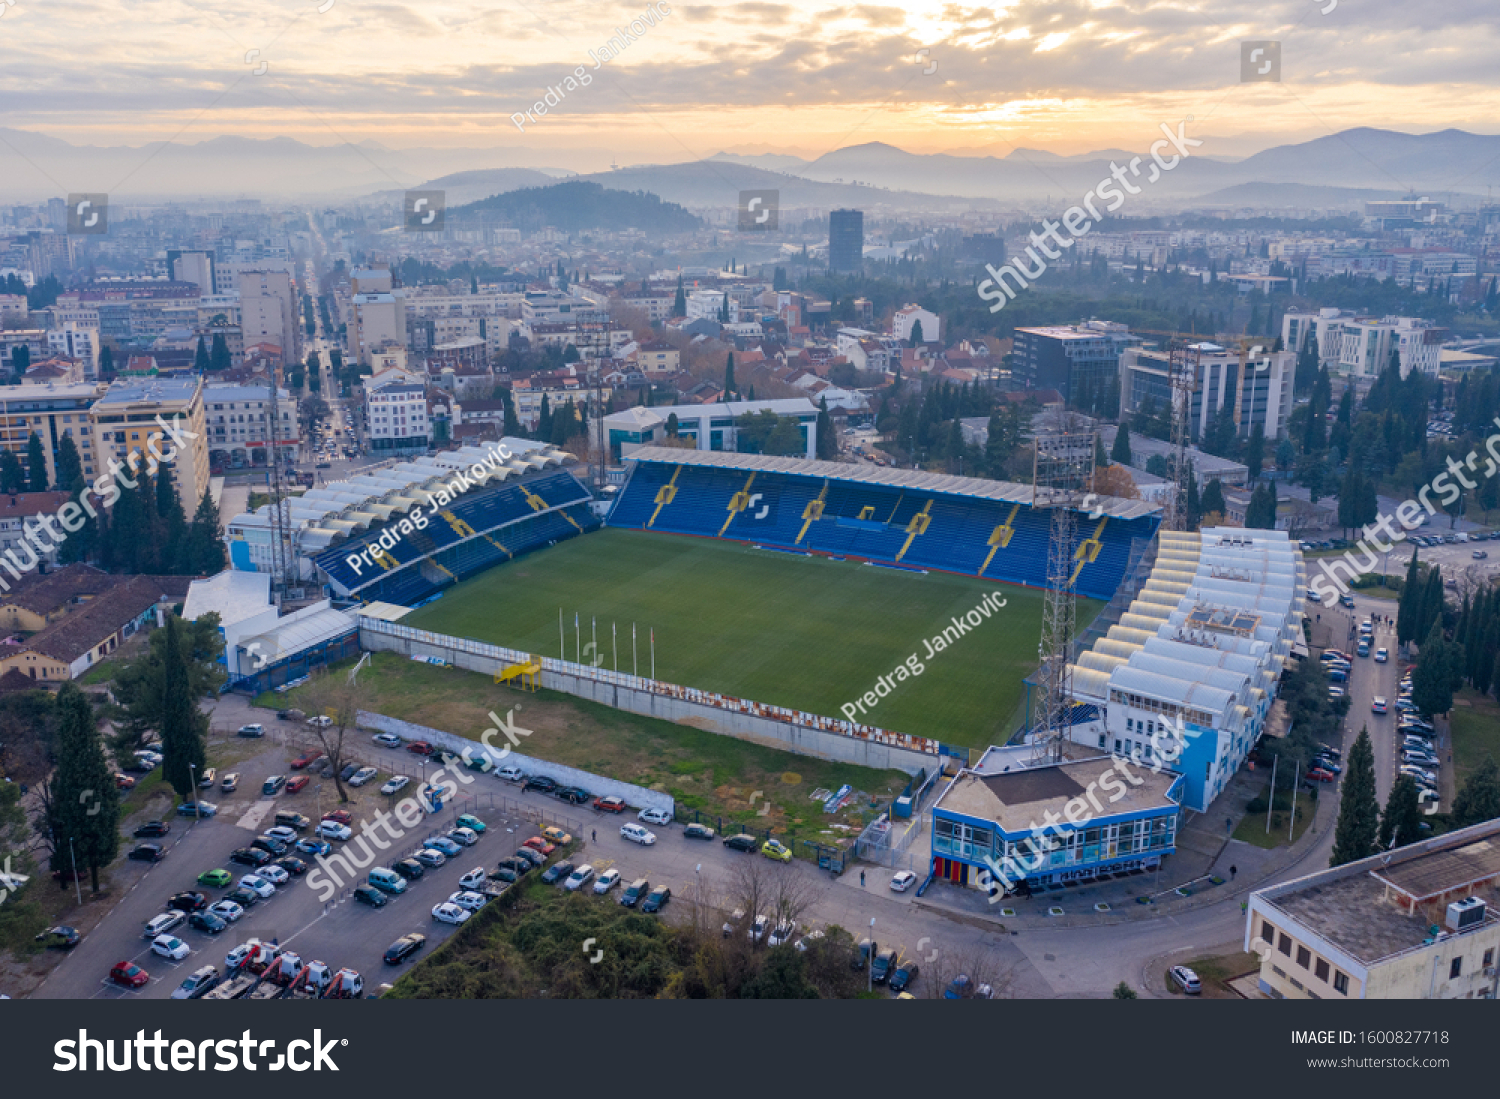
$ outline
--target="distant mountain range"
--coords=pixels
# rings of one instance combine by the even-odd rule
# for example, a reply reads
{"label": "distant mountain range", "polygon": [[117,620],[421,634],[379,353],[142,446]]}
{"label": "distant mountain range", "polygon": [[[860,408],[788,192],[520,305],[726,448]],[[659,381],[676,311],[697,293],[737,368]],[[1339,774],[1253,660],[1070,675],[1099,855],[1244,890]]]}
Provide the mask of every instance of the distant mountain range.
{"label": "distant mountain range", "polygon": [[[80,146],[34,132],[0,128],[0,202],[35,202],[70,191],[109,191],[117,202],[143,204],[173,199],[242,197],[332,203],[360,199],[390,204],[408,187],[450,190],[449,207],[535,186],[612,159],[605,149],[542,150],[510,145],[487,148],[388,148],[375,141],[317,147],[289,138],[221,137],[195,143],[158,142],[140,146]],[[956,153],[916,154],[882,142],[848,146],[810,160],[787,154],[722,152],[706,160],[654,165],[642,164],[580,176],[610,189],[647,191],[673,203],[695,208],[733,208],[740,190],[777,188],[783,207],[830,208],[840,206],[935,212],[982,208],[1002,209],[1044,200],[1076,202],[1110,172],[1111,162],[1124,165],[1132,155],[1148,156],[1149,141],[1135,153],[1116,149],[1071,156],[1018,148],[998,157],[973,148]],[[1212,136],[1187,159],[1129,201],[1128,213],[1192,206],[1357,206],[1363,199],[1399,194],[1482,196],[1500,180],[1500,137],[1450,130],[1419,135],[1362,127],[1304,142],[1269,148],[1240,160],[1218,155]]]}

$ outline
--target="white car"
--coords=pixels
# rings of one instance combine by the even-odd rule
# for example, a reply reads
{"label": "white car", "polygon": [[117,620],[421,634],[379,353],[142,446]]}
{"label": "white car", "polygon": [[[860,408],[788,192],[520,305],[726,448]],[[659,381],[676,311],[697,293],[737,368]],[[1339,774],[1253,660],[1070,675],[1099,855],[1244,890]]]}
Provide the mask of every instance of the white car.
{"label": "white car", "polygon": [[256,871],[258,876],[278,886],[286,884],[290,876],[287,870],[275,864],[269,864]]}
{"label": "white car", "polygon": [[209,906],[208,911],[230,923],[236,922],[243,914],[243,908],[235,902],[225,900],[221,900]]}
{"label": "white car", "polygon": [[317,835],[330,839],[346,841],[352,837],[352,830],[347,826],[334,821],[324,820],[315,829]]}
{"label": "white car", "polygon": [[191,952],[189,946],[181,940],[169,934],[163,934],[158,936],[152,941],[151,952],[174,961],[179,961],[187,957]]}
{"label": "white car", "polygon": [[472,915],[468,910],[452,902],[444,902],[435,906],[432,910],[432,916],[441,922],[452,924],[462,924]]}
{"label": "white car", "polygon": [[594,877],[594,868],[589,864],[584,864],[575,868],[573,872],[564,883],[564,888],[569,891],[577,891],[590,882]]}
{"label": "white car", "polygon": [[297,832],[293,829],[287,826],[278,825],[267,829],[265,834],[288,845],[295,844],[299,837]]}
{"label": "white car", "polygon": [[274,896],[276,891],[275,886],[269,881],[256,875],[247,875],[239,878],[238,885],[254,893],[259,897],[263,899]]}
{"label": "white car", "polygon": [[447,901],[471,912],[477,911],[487,903],[489,898],[473,891],[460,890],[450,895]]}
{"label": "white car", "polygon": [[621,879],[620,870],[611,867],[599,875],[593,886],[593,892],[597,895],[605,894],[618,885]]}
{"label": "white car", "polygon": [[371,767],[364,767],[355,773],[349,780],[349,785],[353,787],[361,787],[375,778],[378,774],[378,769]]}
{"label": "white car", "polygon": [[397,793],[409,784],[412,780],[407,776],[402,775],[393,777],[382,786],[380,792],[386,795],[391,795]]}
{"label": "white car", "polygon": [[902,871],[895,874],[891,880],[890,887],[894,892],[904,892],[912,886],[916,880],[916,875],[910,871]]}
{"label": "white car", "polygon": [[620,834],[623,838],[644,846],[653,845],[656,841],[656,836],[651,832],[638,824],[628,823],[620,827]]}
{"label": "white car", "polygon": [[517,766],[511,765],[503,768],[495,772],[497,778],[510,782],[520,782],[524,780],[526,776],[524,772]]}
{"label": "white car", "polygon": [[479,842],[479,834],[472,829],[464,826],[458,826],[448,832],[448,837],[455,840],[465,846],[473,846]]}
{"label": "white car", "polygon": [[771,933],[768,942],[768,946],[775,947],[789,942],[796,929],[796,921],[785,921],[777,924]]}
{"label": "white car", "polygon": [[399,736],[391,733],[379,733],[372,738],[374,742],[383,746],[393,748],[398,748],[402,746],[403,742]]}
{"label": "white car", "polygon": [[307,719],[307,724],[314,727],[325,728],[333,724],[332,719],[325,715],[317,715]]}
{"label": "white car", "polygon": [[231,971],[237,969],[250,953],[263,944],[262,940],[258,938],[250,938],[246,942],[235,947],[228,952],[225,957],[225,964],[226,970]]}
{"label": "white car", "polygon": [[462,876],[459,883],[463,890],[473,890],[484,884],[487,880],[486,870],[481,866],[473,869]]}
{"label": "white car", "polygon": [[639,821],[649,824],[662,825],[669,825],[672,820],[672,814],[663,809],[657,808],[648,808],[640,810],[637,815]]}

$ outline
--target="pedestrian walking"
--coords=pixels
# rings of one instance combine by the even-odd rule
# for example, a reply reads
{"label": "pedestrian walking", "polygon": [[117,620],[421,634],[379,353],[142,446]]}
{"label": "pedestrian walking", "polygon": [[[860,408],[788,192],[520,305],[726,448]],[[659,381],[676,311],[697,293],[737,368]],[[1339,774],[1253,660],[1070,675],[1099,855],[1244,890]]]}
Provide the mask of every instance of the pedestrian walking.
{"label": "pedestrian walking", "polygon": [[591,829],[591,842],[597,842],[597,829]]}
{"label": "pedestrian walking", "polygon": [[865,871],[861,869],[860,875],[861,888],[865,888]]}
{"label": "pedestrian walking", "polygon": [[1237,866],[1233,865],[1230,867],[1231,879],[1232,881],[1237,875]]}

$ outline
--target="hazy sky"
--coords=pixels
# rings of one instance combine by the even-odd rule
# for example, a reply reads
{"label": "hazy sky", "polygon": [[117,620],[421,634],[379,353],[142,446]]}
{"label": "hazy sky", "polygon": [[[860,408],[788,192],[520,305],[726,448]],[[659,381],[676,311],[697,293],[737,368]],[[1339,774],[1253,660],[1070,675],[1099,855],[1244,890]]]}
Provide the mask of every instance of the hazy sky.
{"label": "hazy sky", "polygon": [[[1500,132],[1497,0],[1273,0],[1256,4],[1239,0],[1017,0],[988,7],[920,0],[897,6],[661,2],[656,25],[597,72],[588,53],[647,10],[647,4],[538,0],[497,3],[274,0],[230,6],[183,0],[16,0],[0,17],[0,83],[7,109],[0,125],[43,133],[79,144],[137,144],[153,140],[288,136],[319,144],[372,139],[394,146],[525,146],[532,150],[603,149],[624,163],[684,160],[721,151],[788,151],[811,158],[843,145],[880,140],[912,150],[1007,153],[1019,145],[1068,153],[1141,144],[1161,121],[1194,114],[1196,132],[1219,138],[1215,152],[1240,154],[1363,124],[1423,132],[1451,127]],[[1283,42],[1282,83],[1239,83],[1240,40],[1254,37]],[[595,77],[522,135],[510,120],[581,64]]]}

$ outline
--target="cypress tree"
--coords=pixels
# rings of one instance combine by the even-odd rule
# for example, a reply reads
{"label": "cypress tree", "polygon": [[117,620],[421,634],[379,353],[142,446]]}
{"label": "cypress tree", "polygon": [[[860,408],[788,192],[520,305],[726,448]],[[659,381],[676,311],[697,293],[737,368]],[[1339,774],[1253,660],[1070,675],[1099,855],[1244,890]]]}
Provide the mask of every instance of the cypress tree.
{"label": "cypress tree", "polygon": [[197,341],[195,353],[194,370],[201,376],[210,370],[210,358],[207,344],[201,334]]}
{"label": "cypress tree", "polygon": [[34,431],[29,434],[27,447],[28,491],[35,492],[45,491],[49,488],[43,445],[39,435]]}
{"label": "cypress tree", "polygon": [[48,824],[53,840],[52,870],[70,873],[74,864],[90,871],[93,892],[99,891],[99,869],[110,864],[117,857],[119,844],[119,804],[111,767],[107,763],[92,706],[87,697],[73,682],[63,683],[53,704],[57,718],[54,746],[56,764],[49,787]]}
{"label": "cypress tree", "polygon": [[1419,579],[1418,549],[1414,546],[1398,602],[1397,623],[1397,635],[1399,643],[1404,644],[1414,640],[1417,635],[1417,626],[1420,620],[1421,593],[1422,589]]}
{"label": "cypress tree", "polygon": [[187,573],[197,575],[215,575],[226,567],[226,554],[218,510],[213,501],[209,491],[205,489],[190,526],[188,534]]}
{"label": "cypress tree", "polygon": [[724,389],[727,396],[737,391],[735,375],[735,370],[734,355],[732,351],[728,353],[726,362],[725,381]]}
{"label": "cypress tree", "polygon": [[1340,809],[1335,829],[1334,847],[1330,859],[1330,866],[1335,867],[1365,858],[1375,853],[1379,827],[1379,807],[1376,796],[1373,750],[1367,728],[1363,728],[1350,751],[1341,791]]}
{"label": "cypress tree", "polygon": [[1470,775],[1458,792],[1453,803],[1452,818],[1455,826],[1463,827],[1500,818],[1500,770],[1492,756],[1486,755],[1485,759]]}
{"label": "cypress tree", "polygon": [[1406,775],[1398,775],[1381,816],[1378,843],[1383,851],[1415,842],[1420,836],[1421,815],[1417,788],[1412,778]]}
{"label": "cypress tree", "polygon": [[13,494],[26,491],[26,482],[25,473],[17,456],[10,450],[0,451],[0,493]]}
{"label": "cypress tree", "polygon": [[167,463],[159,463],[155,485],[155,504],[161,530],[162,543],[160,564],[163,572],[178,574],[187,573],[187,521]]}
{"label": "cypress tree", "polygon": [[[1132,454],[1129,441],[1129,429],[1122,423],[1118,428],[1110,454],[1111,461],[1118,464],[1133,465]],[[992,424],[998,418],[992,415]]]}
{"label": "cypress tree", "polygon": [[168,617],[161,675],[159,706],[164,778],[183,799],[192,801],[196,796],[196,780],[204,770],[207,717],[200,710],[191,689],[191,678],[188,664],[190,657],[183,644],[181,619],[174,615]]}
{"label": "cypress tree", "polygon": [[216,373],[231,369],[231,358],[225,337],[222,332],[217,332],[213,335],[209,359],[209,370]]}

